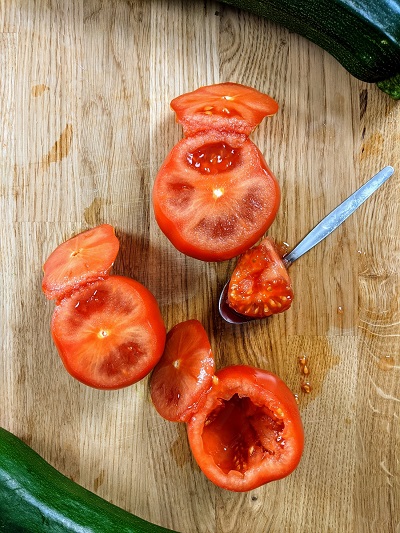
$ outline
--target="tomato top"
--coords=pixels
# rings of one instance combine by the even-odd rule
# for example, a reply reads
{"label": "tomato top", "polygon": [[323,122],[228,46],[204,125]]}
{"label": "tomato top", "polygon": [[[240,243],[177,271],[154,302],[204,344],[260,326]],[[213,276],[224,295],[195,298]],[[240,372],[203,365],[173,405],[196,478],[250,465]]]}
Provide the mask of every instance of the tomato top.
{"label": "tomato top", "polygon": [[243,135],[212,131],[186,138],[177,143],[168,156],[157,174],[153,189],[153,206],[156,219],[160,228],[178,250],[187,255],[205,261],[222,261],[239,255],[256,243],[273,222],[279,206],[280,198],[280,187],[259,150],[252,141]]}
{"label": "tomato top", "polygon": [[194,456],[203,473],[214,483],[222,488],[233,491],[246,491],[254,489],[264,484],[287,476],[297,467],[303,451],[304,435],[302,423],[296,401],[292,393],[282,380],[270,372],[242,365],[225,367],[216,373],[215,383],[207,396],[205,404],[191,418],[187,426],[189,443]]}
{"label": "tomato top", "polygon": [[187,320],[176,325],[168,332],[163,356],[153,371],[150,383],[152,401],[158,413],[166,419],[172,421],[188,421],[212,385],[212,380],[215,370],[215,363],[207,334],[200,322],[196,320]]}
{"label": "tomato top", "polygon": [[42,288],[47,298],[59,300],[74,289],[84,284],[95,280],[101,277],[106,277],[114,262],[119,250],[119,241],[114,232],[114,228],[107,224],[103,224],[83,232],[64,242],[54,250],[43,265],[44,275],[42,283]]}
{"label": "tomato top", "polygon": [[255,318],[261,318],[285,311],[290,307],[293,300],[293,292],[288,272],[282,259],[273,241],[269,238],[265,238],[256,246],[248,250],[240,257],[231,277],[228,292],[228,304],[236,312]]}
{"label": "tomato top", "polygon": [[278,103],[269,96],[260,92],[253,88],[235,83],[227,82],[198,88],[194,91],[179,96],[172,100],[171,105],[177,116],[177,121],[182,125],[185,135],[189,136],[199,132],[212,129],[231,132],[242,133],[247,135],[267,116],[275,114],[278,110]]}
{"label": "tomato top", "polygon": [[91,387],[102,389],[115,389],[128,386],[140,380],[152,370],[161,357],[165,343],[166,331],[157,303],[153,295],[139,282],[123,276],[110,276],[106,279],[86,284],[73,291],[69,297],[64,298],[54,310],[51,326],[53,339],[65,367],[74,378]]}

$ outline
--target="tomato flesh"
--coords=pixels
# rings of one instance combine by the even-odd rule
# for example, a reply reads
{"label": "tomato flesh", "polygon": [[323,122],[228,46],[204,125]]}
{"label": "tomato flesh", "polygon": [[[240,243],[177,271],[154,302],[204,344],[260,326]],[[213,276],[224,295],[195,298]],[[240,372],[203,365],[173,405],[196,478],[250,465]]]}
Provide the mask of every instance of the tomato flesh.
{"label": "tomato flesh", "polygon": [[284,422],[265,406],[257,406],[247,397],[241,397],[236,394],[228,400],[222,400],[220,405],[208,417],[203,433],[204,452],[211,455],[216,465],[226,474],[233,470],[237,471],[243,474],[250,469],[259,467],[264,459],[269,455],[274,455],[277,459],[283,452],[284,441],[282,435],[284,427]]}
{"label": "tomato flesh", "polygon": [[284,263],[273,241],[269,238],[264,238],[259,245],[247,251],[240,257],[229,282],[228,297],[228,304],[235,312],[256,318],[262,318],[285,311],[290,308],[294,296],[290,278]]}
{"label": "tomato flesh", "polygon": [[227,82],[198,88],[194,91],[179,96],[172,100],[171,105],[176,114],[178,122],[182,125],[185,136],[193,135],[199,132],[212,129],[240,133],[247,135],[267,116],[275,114],[278,110],[278,103],[269,96],[250,87],[235,83]]}
{"label": "tomato flesh", "polygon": [[256,243],[274,221],[280,202],[280,187],[257,147],[245,136],[233,134],[221,134],[217,132],[209,132],[205,135],[199,135],[181,140],[172,150],[157,174],[153,190],[153,206],[156,219],[160,228],[175,247],[184,254],[205,261],[220,261],[230,259],[239,255]]}
{"label": "tomato flesh", "polygon": [[47,298],[59,300],[76,288],[86,283],[91,282],[101,277],[106,277],[114,262],[119,250],[119,240],[115,235],[114,228],[106,223],[81,233],[59,245],[50,255],[43,266],[44,276],[42,282],[42,288]]}
{"label": "tomato flesh", "polygon": [[172,421],[187,421],[197,409],[204,396],[211,389],[212,381],[215,370],[215,364],[207,334],[200,322],[196,320],[188,320],[175,325],[168,333],[164,352],[162,357],[154,369],[150,381],[151,398],[158,413],[166,419]]}
{"label": "tomato flesh", "polygon": [[272,373],[243,365],[233,365],[216,372],[216,379],[204,405],[190,419],[187,427],[189,443],[194,456],[203,473],[215,484],[228,490],[240,492],[251,490],[269,482],[285,477],[294,471],[300,460],[304,445],[304,434],[301,420],[295,398],[284,382]]}
{"label": "tomato flesh", "polygon": [[143,285],[129,278],[118,276],[110,276],[105,280],[101,280],[82,286],[60,302],[54,311],[51,325],[53,339],[66,370],[75,378],[89,386],[101,389],[116,389],[130,385],[140,380],[152,370],[161,357],[165,343],[166,330],[155,297]]}

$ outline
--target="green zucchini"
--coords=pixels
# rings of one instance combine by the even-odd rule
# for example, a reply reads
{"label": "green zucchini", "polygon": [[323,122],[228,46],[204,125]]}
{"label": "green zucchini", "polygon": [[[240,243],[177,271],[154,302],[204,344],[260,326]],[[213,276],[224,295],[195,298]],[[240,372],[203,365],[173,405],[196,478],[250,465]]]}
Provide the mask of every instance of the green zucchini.
{"label": "green zucchini", "polygon": [[360,80],[371,83],[377,83],[378,87],[395,99],[400,99],[400,0],[222,0],[223,2],[248,11],[271,20],[302,36],[315,43],[335,57],[348,72]]}
{"label": "green zucchini", "polygon": [[56,470],[31,448],[13,434],[0,427],[0,532],[13,533],[77,532],[82,533],[175,533],[170,530],[148,522],[108,502],[77,484]]}

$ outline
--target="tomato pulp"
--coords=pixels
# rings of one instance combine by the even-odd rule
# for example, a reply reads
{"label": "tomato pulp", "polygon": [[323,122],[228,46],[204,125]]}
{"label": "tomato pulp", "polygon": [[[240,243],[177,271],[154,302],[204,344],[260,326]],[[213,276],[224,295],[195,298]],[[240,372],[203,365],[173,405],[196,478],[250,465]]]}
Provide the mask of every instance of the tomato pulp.
{"label": "tomato pulp", "polygon": [[84,285],[62,300],[54,310],[51,327],[53,339],[66,370],[78,380],[92,387],[102,389],[116,389],[130,385],[140,380],[152,370],[161,357],[165,342],[165,327],[155,298],[145,287],[136,281],[125,277],[112,275],[106,279]]}
{"label": "tomato pulp", "polygon": [[273,241],[269,238],[264,238],[259,245],[246,251],[239,259],[230,279],[228,293],[228,304],[236,312],[255,318],[261,318],[285,311],[290,308],[293,300],[293,291],[290,278],[286,267]]}
{"label": "tomato pulp", "polygon": [[213,387],[207,395],[206,402],[190,419],[187,426],[189,443],[195,459],[203,472],[213,483],[224,489],[240,492],[254,489],[264,484],[287,476],[297,467],[303,451],[304,443],[303,427],[295,398],[284,382],[270,372],[242,365],[237,365],[224,368],[216,373]]}
{"label": "tomato pulp", "polygon": [[210,390],[215,369],[215,363],[206,331],[198,320],[187,320],[176,325],[168,332],[164,352],[159,362],[153,370],[150,382],[151,398],[158,413],[166,419],[172,421],[182,421],[187,422],[192,415],[198,408],[206,393]]}
{"label": "tomato pulp", "polygon": [[280,204],[280,187],[259,150],[248,136],[264,117],[277,111],[278,105],[272,98],[252,88],[232,83],[224,83],[203,87],[175,98],[171,104],[184,131],[185,138],[176,144],[161,167],[155,179],[152,198],[155,217],[160,229],[177,249],[187,255],[203,261],[222,261],[237,256],[256,243],[272,224]]}

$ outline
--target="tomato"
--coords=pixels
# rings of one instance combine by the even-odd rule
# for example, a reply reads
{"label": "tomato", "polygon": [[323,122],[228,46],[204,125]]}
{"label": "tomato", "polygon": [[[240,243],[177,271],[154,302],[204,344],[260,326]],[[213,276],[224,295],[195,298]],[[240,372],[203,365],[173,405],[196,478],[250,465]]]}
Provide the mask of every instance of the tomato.
{"label": "tomato", "polygon": [[150,382],[151,397],[154,405],[159,414],[169,421],[182,421],[187,422],[211,387],[215,368],[215,363],[207,334],[200,322],[194,319],[182,322],[176,325],[168,332],[163,356],[153,371]]}
{"label": "tomato", "polygon": [[194,91],[184,94],[172,100],[171,105],[177,116],[177,120],[182,126],[186,136],[192,135],[200,131],[207,131],[211,129],[248,134],[266,117],[275,114],[278,110],[278,103],[267,95],[260,92],[253,88],[235,83],[227,82],[198,88]]}
{"label": "tomato", "polygon": [[284,263],[273,241],[269,238],[265,238],[259,245],[247,251],[240,257],[229,282],[228,297],[228,304],[236,312],[255,318],[261,318],[285,311],[290,308],[294,297],[290,278]]}
{"label": "tomato", "polygon": [[166,331],[157,303],[153,295],[140,283],[127,277],[117,276],[109,276],[108,278],[83,285],[78,288],[56,306],[51,325],[53,339],[66,370],[76,379],[89,386],[101,389],[116,389],[130,385],[140,380],[152,370],[162,355],[165,343]]}
{"label": "tomato", "polygon": [[93,281],[101,277],[106,277],[119,251],[119,241],[114,232],[114,228],[106,223],[81,233],[59,245],[50,255],[43,266],[44,273],[42,289],[48,299],[60,299],[77,287],[85,283]]}
{"label": "tomato", "polygon": [[268,167],[260,151],[250,139],[243,135],[213,131],[209,131],[182,140],[173,148],[157,174],[153,190],[153,204],[155,217],[160,228],[175,247],[184,254],[205,261],[220,261],[230,259],[237,256],[256,243],[274,221],[280,202],[280,189],[276,179]]}
{"label": "tomato", "polygon": [[213,483],[222,488],[239,492],[252,490],[264,484],[287,476],[296,468],[302,455],[304,444],[304,432],[298,408],[294,396],[284,382],[272,373],[247,366],[237,365],[224,368],[216,373],[215,383],[207,396],[205,404],[192,417],[187,425],[188,437],[191,450],[201,470]]}

